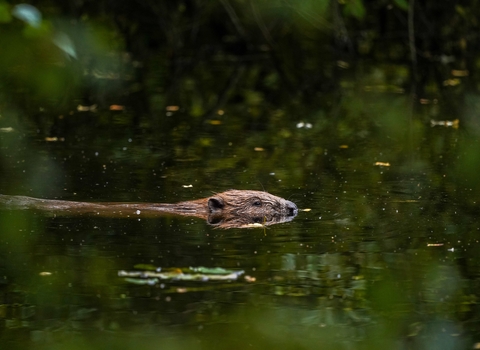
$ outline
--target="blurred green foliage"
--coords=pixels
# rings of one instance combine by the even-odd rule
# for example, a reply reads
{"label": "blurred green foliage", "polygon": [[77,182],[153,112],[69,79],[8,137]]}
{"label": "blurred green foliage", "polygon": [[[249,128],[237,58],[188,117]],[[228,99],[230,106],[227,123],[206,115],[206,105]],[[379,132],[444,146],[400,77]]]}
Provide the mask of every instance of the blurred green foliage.
{"label": "blurred green foliage", "polygon": [[[378,87],[389,84],[387,88],[406,89],[413,83],[420,98],[433,83],[438,94],[449,94],[455,89],[443,83],[451,77],[451,69],[468,71],[470,76],[475,75],[475,36],[469,35],[476,28],[475,7],[468,4],[442,3],[432,1],[418,2],[411,10],[406,1],[303,1],[299,4],[286,1],[265,1],[257,2],[226,0],[204,4],[194,0],[184,0],[173,3],[165,1],[140,5],[126,1],[108,5],[83,1],[66,4],[59,2],[37,3],[38,10],[43,16],[37,27],[10,15],[17,6],[1,2],[2,47],[7,48],[0,62],[0,73],[9,84],[2,89],[9,92],[9,100],[18,99],[21,92],[41,104],[66,108],[74,101],[107,105],[117,96],[131,97],[131,104],[142,103],[144,108],[162,111],[167,104],[180,104],[193,116],[202,116],[214,112],[230,100],[256,107],[265,115],[267,106],[284,101],[322,105],[331,99],[330,93],[359,62],[358,58],[376,59],[376,74],[397,74],[402,70],[403,79],[389,83],[377,80]],[[408,25],[408,11],[414,12],[414,25]],[[415,48],[416,61],[412,62],[412,43]],[[390,68],[378,64],[385,62],[394,63]],[[430,64],[428,69],[418,69],[418,65]],[[466,86],[461,83],[457,92],[465,91]]]}

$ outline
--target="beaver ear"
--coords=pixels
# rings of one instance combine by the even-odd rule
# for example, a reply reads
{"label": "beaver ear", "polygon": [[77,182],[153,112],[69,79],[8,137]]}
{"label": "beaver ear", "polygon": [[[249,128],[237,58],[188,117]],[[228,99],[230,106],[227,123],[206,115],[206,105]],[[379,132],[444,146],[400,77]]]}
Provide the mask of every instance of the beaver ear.
{"label": "beaver ear", "polygon": [[210,212],[215,212],[219,211],[224,208],[224,202],[222,198],[218,197],[212,197],[208,199],[208,205]]}

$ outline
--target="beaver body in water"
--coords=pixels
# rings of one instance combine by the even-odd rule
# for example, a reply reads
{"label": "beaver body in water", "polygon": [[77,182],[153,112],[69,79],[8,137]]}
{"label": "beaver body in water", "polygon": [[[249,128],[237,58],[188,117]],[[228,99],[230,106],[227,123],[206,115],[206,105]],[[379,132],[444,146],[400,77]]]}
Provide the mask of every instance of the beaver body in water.
{"label": "beaver body in water", "polygon": [[248,190],[229,190],[206,198],[170,204],[166,203],[127,203],[111,202],[100,203],[42,199],[23,196],[16,196],[0,195],[0,203],[11,209],[35,209],[54,213],[71,215],[88,213],[108,217],[153,216],[160,214],[172,214],[205,218],[209,224],[224,228],[239,227],[248,227],[252,224],[259,224],[268,225],[292,220],[298,213],[297,206],[292,202],[265,192]]}

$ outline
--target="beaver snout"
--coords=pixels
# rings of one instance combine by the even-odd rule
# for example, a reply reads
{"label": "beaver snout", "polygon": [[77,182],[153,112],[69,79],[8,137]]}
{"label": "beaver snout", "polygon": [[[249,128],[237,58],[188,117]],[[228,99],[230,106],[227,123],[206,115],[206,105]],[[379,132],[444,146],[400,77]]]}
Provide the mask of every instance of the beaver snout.
{"label": "beaver snout", "polygon": [[297,206],[293,202],[286,200],[287,215],[290,216],[296,216],[298,212],[298,210]]}

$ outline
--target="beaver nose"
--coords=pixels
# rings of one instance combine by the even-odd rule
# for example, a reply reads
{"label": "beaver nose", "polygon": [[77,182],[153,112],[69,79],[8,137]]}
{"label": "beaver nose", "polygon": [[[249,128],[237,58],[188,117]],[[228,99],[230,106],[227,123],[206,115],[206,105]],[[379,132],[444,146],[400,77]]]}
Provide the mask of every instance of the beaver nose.
{"label": "beaver nose", "polygon": [[288,216],[296,216],[298,212],[298,209],[296,205],[292,202],[287,200],[286,203],[287,212]]}

